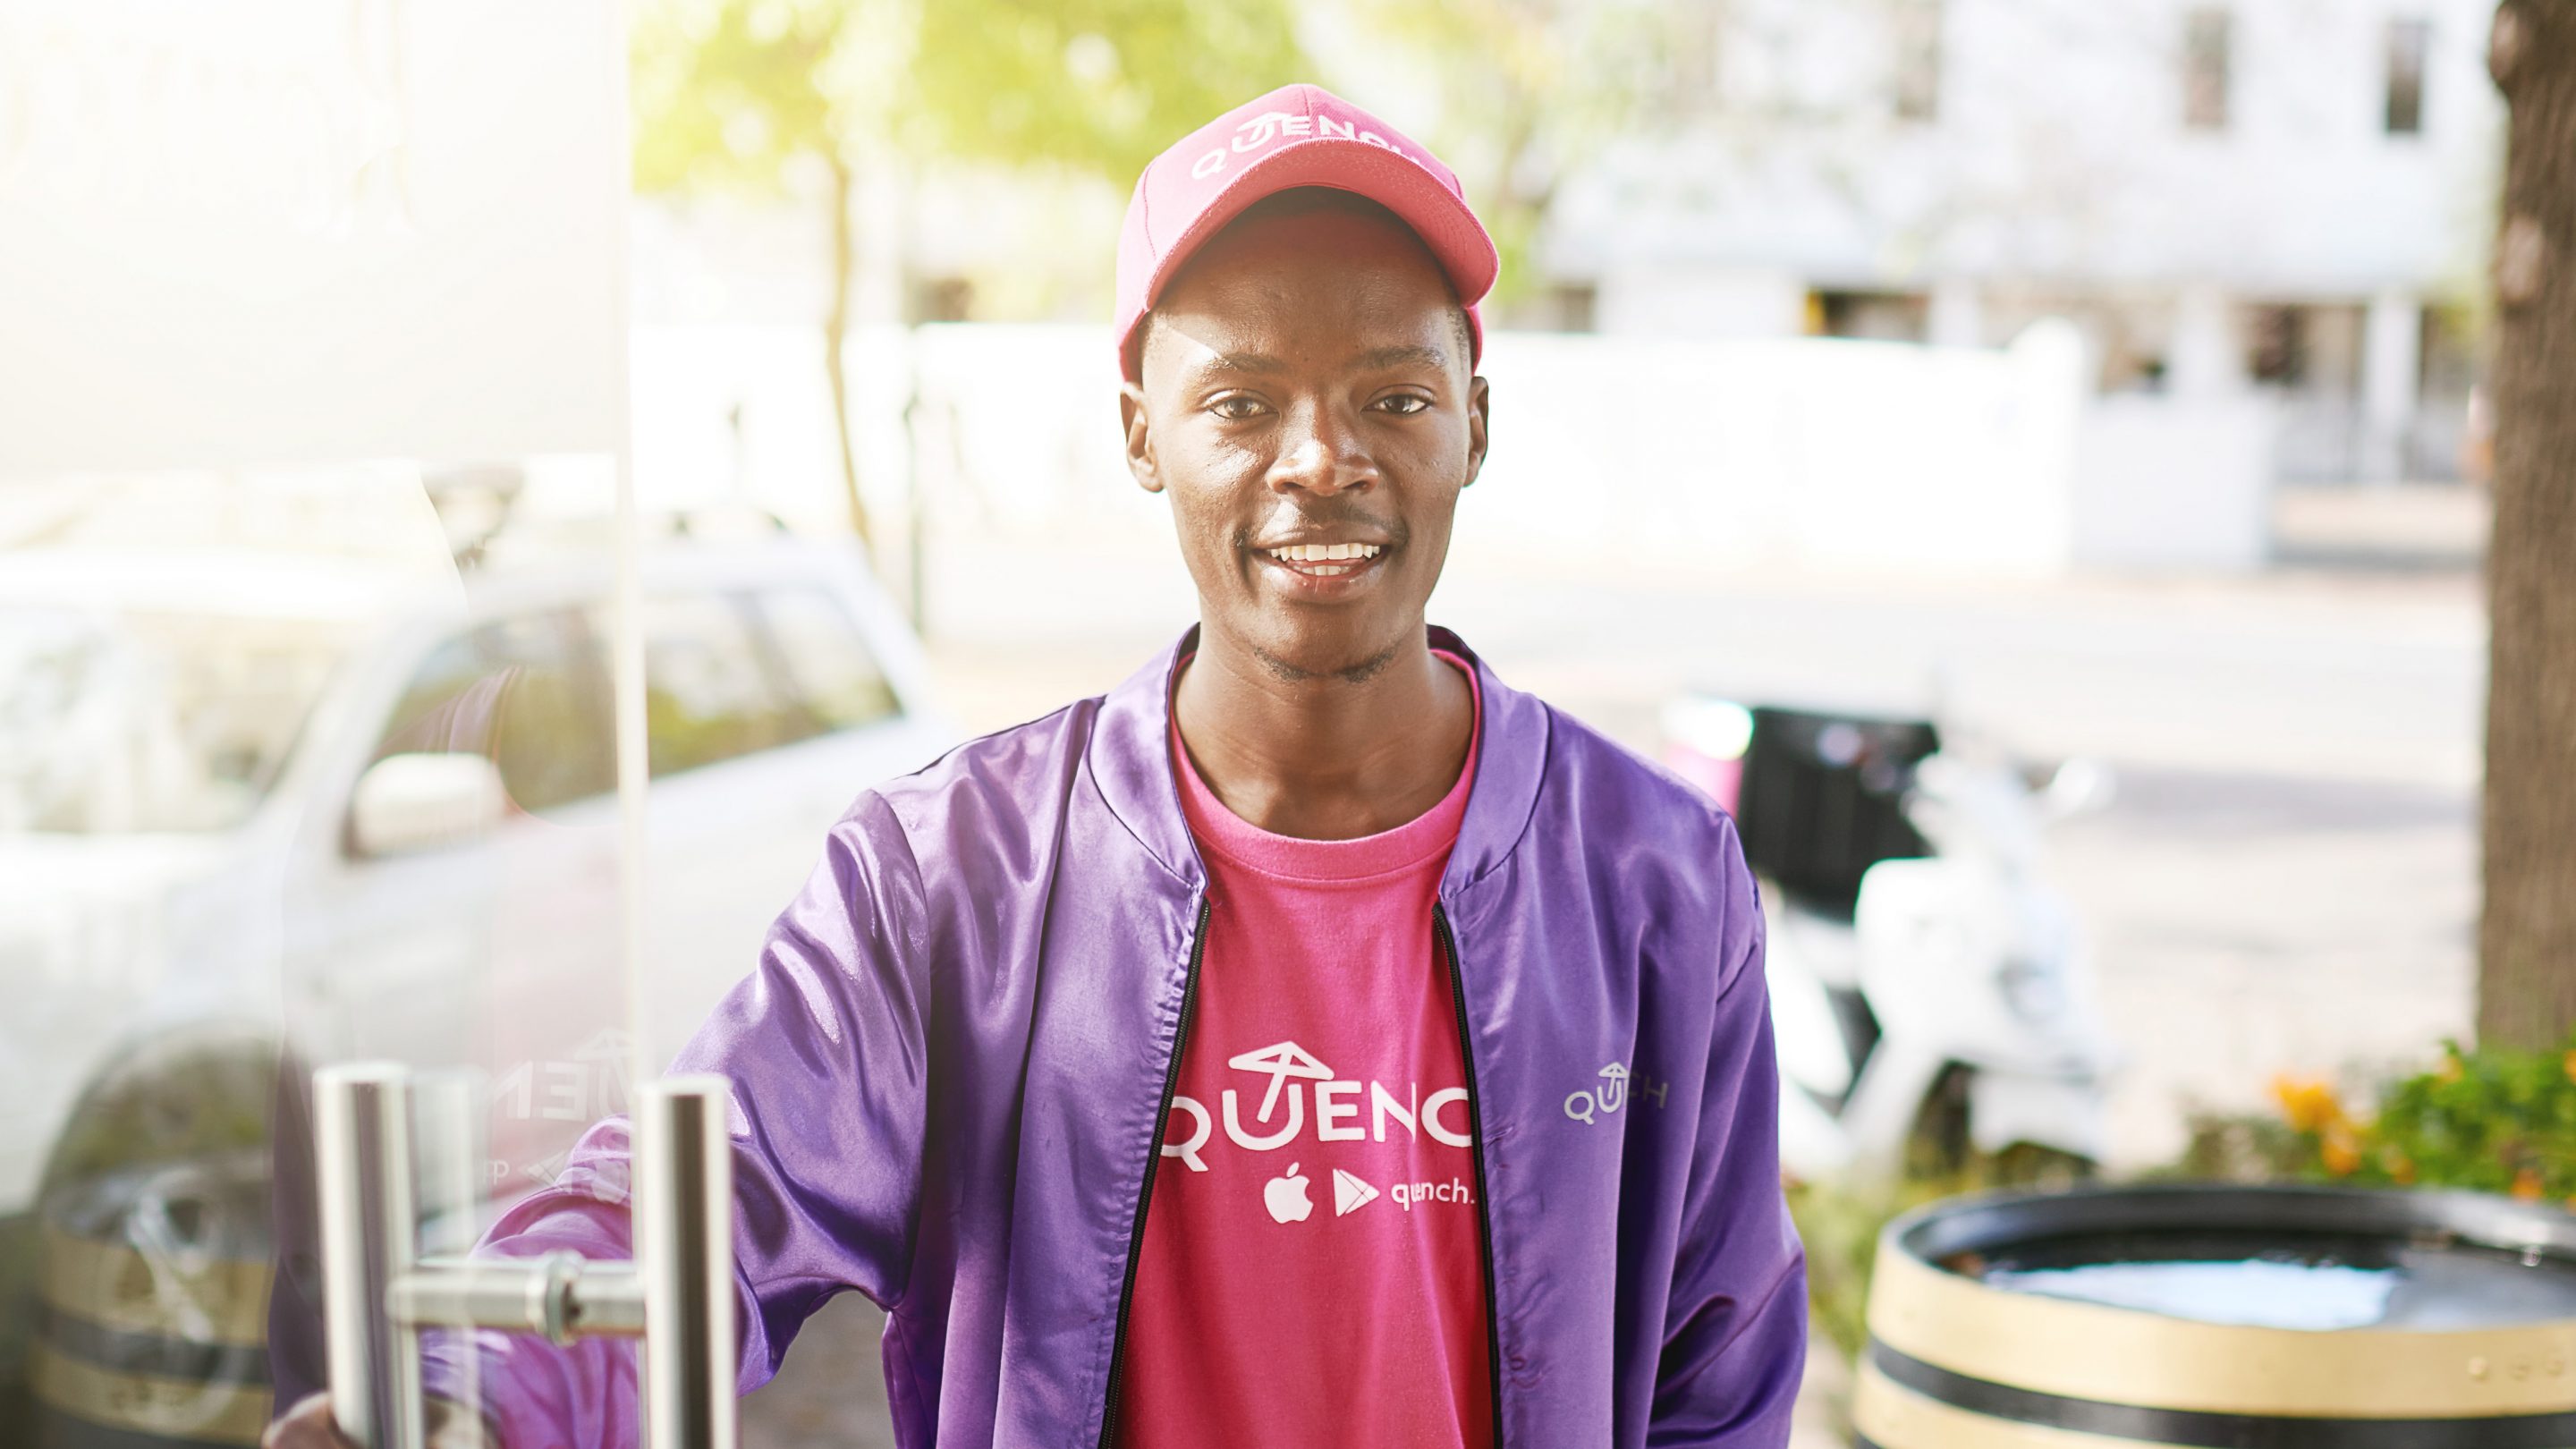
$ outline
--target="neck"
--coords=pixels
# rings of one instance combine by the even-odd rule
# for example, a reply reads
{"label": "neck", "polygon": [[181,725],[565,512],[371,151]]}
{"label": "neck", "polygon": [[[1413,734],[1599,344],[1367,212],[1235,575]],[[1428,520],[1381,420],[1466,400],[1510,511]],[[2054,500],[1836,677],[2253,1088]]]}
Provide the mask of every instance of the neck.
{"label": "neck", "polygon": [[1418,623],[1383,665],[1358,678],[1334,674],[1286,678],[1240,640],[1203,626],[1196,656],[1183,670],[1173,704],[1184,747],[1211,792],[1236,816],[1263,830],[1300,839],[1354,839],[1403,825],[1436,805],[1460,776],[1472,731],[1473,693],[1457,671],[1433,656]]}

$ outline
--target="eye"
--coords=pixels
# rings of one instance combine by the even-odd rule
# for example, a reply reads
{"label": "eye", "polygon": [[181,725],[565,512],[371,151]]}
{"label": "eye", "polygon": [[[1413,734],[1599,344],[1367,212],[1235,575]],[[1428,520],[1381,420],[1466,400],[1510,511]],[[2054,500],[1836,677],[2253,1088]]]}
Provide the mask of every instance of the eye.
{"label": "eye", "polygon": [[1210,410],[1221,418],[1231,421],[1241,421],[1257,417],[1266,412],[1267,408],[1259,399],[1243,394],[1230,394],[1219,398],[1210,404]]}
{"label": "eye", "polygon": [[1418,394],[1395,394],[1378,400],[1371,406],[1398,416],[1409,416],[1428,410],[1431,405],[1430,399]]}

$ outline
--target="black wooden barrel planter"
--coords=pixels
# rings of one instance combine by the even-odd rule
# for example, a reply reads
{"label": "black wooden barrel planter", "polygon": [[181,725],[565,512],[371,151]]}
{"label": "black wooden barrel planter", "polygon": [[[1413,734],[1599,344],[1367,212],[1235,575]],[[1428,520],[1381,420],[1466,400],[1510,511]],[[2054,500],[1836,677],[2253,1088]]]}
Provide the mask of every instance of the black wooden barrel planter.
{"label": "black wooden barrel planter", "polygon": [[1940,1201],[1891,1222],[1880,1239],[1868,1307],[1869,1342],[1855,1387],[1854,1420],[1863,1449],[2116,1449],[2124,1445],[2210,1446],[2214,1449],[2576,1449],[2576,1214],[2479,1192],[2160,1185],[2046,1193],[1993,1194]]}
{"label": "black wooden barrel planter", "polygon": [[32,1371],[38,1414],[35,1441],[42,1449],[209,1449],[256,1444],[271,1410],[264,1324],[271,1276],[265,1151],[233,1159],[142,1168],[94,1179],[51,1194],[41,1231],[41,1304]]}

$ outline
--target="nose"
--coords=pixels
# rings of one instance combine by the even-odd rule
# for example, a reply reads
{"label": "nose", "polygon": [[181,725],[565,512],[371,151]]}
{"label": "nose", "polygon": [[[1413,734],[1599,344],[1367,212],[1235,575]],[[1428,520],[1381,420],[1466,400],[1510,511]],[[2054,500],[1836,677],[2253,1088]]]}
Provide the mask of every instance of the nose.
{"label": "nose", "polygon": [[1363,489],[1377,481],[1378,472],[1361,439],[1355,419],[1344,418],[1328,404],[1308,400],[1289,408],[1284,421],[1280,450],[1265,480],[1274,491],[1300,490],[1320,496],[1331,496],[1346,490]]}

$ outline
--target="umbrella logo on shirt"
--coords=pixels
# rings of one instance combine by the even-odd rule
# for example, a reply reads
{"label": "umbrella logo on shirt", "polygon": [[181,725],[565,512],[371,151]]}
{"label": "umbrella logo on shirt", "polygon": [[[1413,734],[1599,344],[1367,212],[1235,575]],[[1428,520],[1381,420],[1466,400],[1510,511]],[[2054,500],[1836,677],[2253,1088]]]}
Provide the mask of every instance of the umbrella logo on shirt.
{"label": "umbrella logo on shirt", "polygon": [[1270,1079],[1256,1120],[1266,1124],[1271,1120],[1283,1087],[1292,1076],[1324,1082],[1333,1078],[1333,1071],[1313,1055],[1292,1041],[1283,1042],[1230,1057],[1227,1064],[1234,1069],[1270,1075]]}

